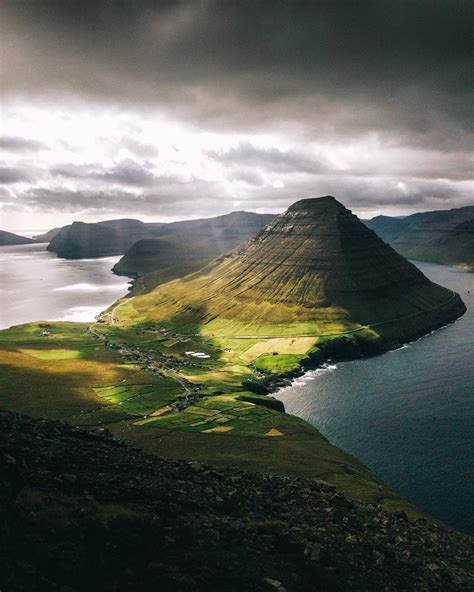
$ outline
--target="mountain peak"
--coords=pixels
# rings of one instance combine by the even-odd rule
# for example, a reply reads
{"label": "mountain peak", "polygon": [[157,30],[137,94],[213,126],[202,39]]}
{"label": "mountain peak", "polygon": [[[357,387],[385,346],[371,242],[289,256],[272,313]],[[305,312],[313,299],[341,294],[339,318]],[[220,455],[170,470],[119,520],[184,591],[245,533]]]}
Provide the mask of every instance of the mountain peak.
{"label": "mountain peak", "polygon": [[287,208],[287,212],[290,211],[302,209],[319,209],[323,207],[339,207],[346,209],[334,196],[326,195],[328,196],[323,196],[311,198],[304,198],[295,202]]}
{"label": "mountain peak", "polygon": [[[234,327],[250,326],[252,335],[260,327],[295,327],[299,323],[316,323],[342,319],[361,324],[374,323],[378,325],[398,319],[411,318],[399,335],[418,335],[440,324],[438,317],[451,320],[461,313],[463,306],[458,297],[451,292],[432,283],[413,265],[392,249],[352,213],[332,196],[299,200],[275,218],[256,236],[182,281],[157,288],[156,302],[166,302],[166,313],[176,315],[199,314],[201,321]],[[438,309],[431,317],[412,321],[411,316]],[[440,310],[446,303],[448,311]]]}

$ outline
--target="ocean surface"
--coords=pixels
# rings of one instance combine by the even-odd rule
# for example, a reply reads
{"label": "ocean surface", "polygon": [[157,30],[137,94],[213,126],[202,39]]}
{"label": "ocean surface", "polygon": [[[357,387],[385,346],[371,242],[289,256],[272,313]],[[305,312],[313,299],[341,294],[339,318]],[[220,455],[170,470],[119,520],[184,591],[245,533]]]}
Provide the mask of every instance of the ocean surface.
{"label": "ocean surface", "polygon": [[46,251],[47,244],[27,244],[29,245],[0,246],[0,329],[8,327],[12,325],[41,320],[92,321],[96,315],[126,293],[128,288],[127,278],[116,276],[110,270],[120,257],[111,257],[96,259],[68,260],[57,258],[55,254]]}
{"label": "ocean surface", "polygon": [[349,452],[362,461],[393,489],[422,510],[463,531],[474,533],[474,274],[451,267],[415,262],[425,275],[435,282],[459,292],[469,311],[454,323],[399,349],[375,357],[328,365],[324,368],[310,372],[276,394],[285,405],[287,411],[308,421],[334,444]]}

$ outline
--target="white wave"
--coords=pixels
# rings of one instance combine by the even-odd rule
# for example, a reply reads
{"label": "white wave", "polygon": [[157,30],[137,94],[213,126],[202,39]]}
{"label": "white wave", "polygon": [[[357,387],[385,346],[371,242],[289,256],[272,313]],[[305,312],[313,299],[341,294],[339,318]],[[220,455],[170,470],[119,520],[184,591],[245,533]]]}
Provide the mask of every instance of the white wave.
{"label": "white wave", "polygon": [[389,349],[390,353],[397,352],[401,350],[403,350],[409,348],[411,344],[409,343],[407,343],[395,349],[391,350],[390,351]]}
{"label": "white wave", "polygon": [[80,283],[59,287],[54,289],[53,291],[78,291],[101,292],[106,290],[121,291],[126,291],[128,287],[127,283],[118,284],[102,285],[98,285],[87,283]]}
{"label": "white wave", "polygon": [[339,367],[335,364],[324,363],[320,367],[313,370],[308,371],[303,375],[293,379],[289,387],[284,387],[279,390],[283,391],[294,386],[303,386],[309,382],[315,380],[319,376],[326,373],[335,371]]}
{"label": "white wave", "polygon": [[320,367],[310,371],[309,372],[305,374],[304,378],[307,380],[315,380],[316,377],[321,375],[325,373],[334,371],[339,367],[335,364],[324,363]]}
{"label": "white wave", "polygon": [[0,257],[0,261],[11,262],[11,261],[30,260],[36,259],[38,255],[42,254],[42,252],[33,252],[30,254],[23,254],[19,255],[15,254],[10,254],[6,256],[2,253],[2,256]]}
{"label": "white wave", "polygon": [[109,263],[113,265],[119,261],[121,257],[119,256],[109,256],[105,257],[87,258],[70,259],[62,260],[68,262],[81,263],[85,262],[104,263]]}

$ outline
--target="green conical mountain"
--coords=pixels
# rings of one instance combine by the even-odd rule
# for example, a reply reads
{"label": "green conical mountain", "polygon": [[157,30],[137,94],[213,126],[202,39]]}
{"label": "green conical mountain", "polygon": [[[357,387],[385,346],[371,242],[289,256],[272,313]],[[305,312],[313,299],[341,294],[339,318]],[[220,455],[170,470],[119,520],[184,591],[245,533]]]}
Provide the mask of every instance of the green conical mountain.
{"label": "green conical mountain", "polygon": [[374,332],[394,342],[420,335],[461,315],[465,309],[458,295],[429,281],[418,269],[395,251],[332,196],[298,201],[274,219],[255,237],[201,270],[182,279],[160,286],[149,294],[133,299],[125,310],[130,318],[178,318],[185,322],[195,322],[203,333],[214,332],[218,335],[315,335],[339,333],[370,324]]}

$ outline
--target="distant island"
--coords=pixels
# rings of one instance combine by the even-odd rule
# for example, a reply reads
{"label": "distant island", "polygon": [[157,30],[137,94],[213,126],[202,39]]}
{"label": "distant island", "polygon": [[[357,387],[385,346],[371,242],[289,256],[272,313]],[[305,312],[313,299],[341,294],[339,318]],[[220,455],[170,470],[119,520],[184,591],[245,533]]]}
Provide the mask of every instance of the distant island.
{"label": "distant island", "polygon": [[56,227],[51,229],[45,233],[37,235],[33,237],[36,242],[41,243],[50,243],[55,237],[62,229],[62,227]]}
{"label": "distant island", "polygon": [[474,270],[474,205],[460,208],[417,213],[406,217],[398,217],[379,216],[364,222],[384,240],[405,257],[417,260],[426,261],[449,265],[458,265],[467,267]]}
{"label": "distant island", "polygon": [[19,235],[9,232],[0,230],[0,246],[16,245],[27,244],[35,243],[35,240]]}
{"label": "distant island", "polygon": [[54,229],[35,238],[43,242],[50,238],[48,250],[54,252],[60,257],[74,259],[120,255],[126,253],[126,257],[117,264],[115,271],[122,274],[134,274],[144,271],[149,271],[154,267],[168,267],[177,263],[197,259],[208,259],[226,251],[259,231],[274,216],[247,212],[234,212],[220,217],[167,223],[145,223],[138,220],[128,219],[111,220],[95,223],[75,222],[59,229]]}

